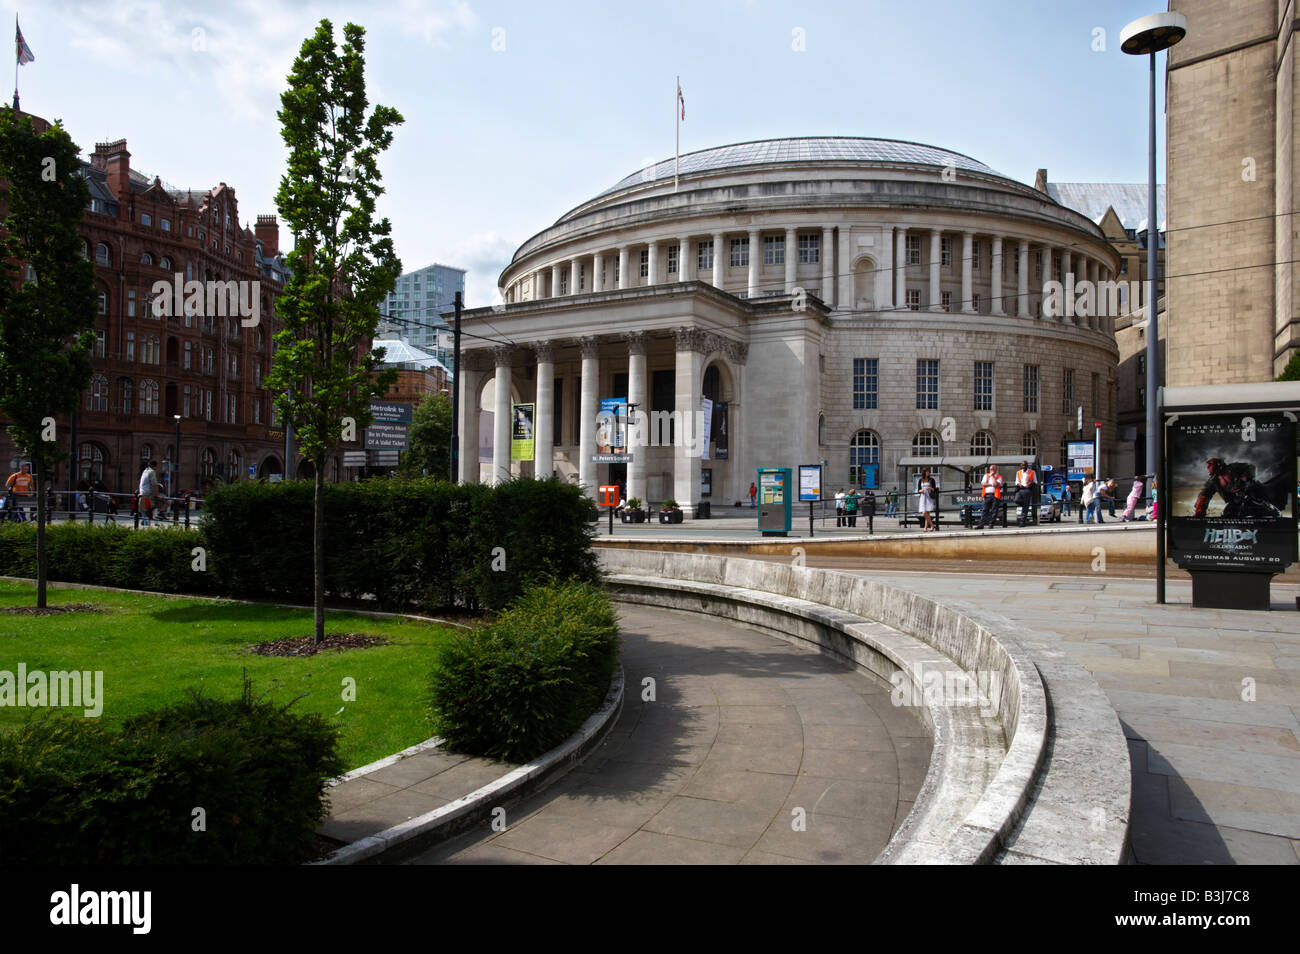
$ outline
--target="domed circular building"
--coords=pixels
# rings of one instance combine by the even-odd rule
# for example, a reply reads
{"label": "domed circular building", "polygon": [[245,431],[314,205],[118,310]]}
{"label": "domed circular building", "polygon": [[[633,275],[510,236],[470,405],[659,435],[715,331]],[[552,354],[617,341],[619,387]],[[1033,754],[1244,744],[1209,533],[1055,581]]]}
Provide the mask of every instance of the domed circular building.
{"label": "domed circular building", "polygon": [[[825,462],[824,485],[893,487],[898,461],[909,456],[1015,454],[1060,465],[1063,439],[1076,436],[1077,414],[1113,425],[1116,352],[1112,319],[1044,305],[1045,283],[1110,282],[1120,259],[1096,224],[1046,195],[959,153],[916,143],[866,138],[828,137],[767,140],[707,149],[643,168],[568,213],[521,245],[499,280],[504,305],[465,312],[462,358],[460,479],[494,479],[512,473],[558,474],[590,488],[614,482],[648,503],[674,497],[690,517],[704,500],[726,506],[746,497],[757,468]],[[513,404],[532,404],[533,461],[511,461],[512,422],[528,429],[528,409],[512,412]]]}

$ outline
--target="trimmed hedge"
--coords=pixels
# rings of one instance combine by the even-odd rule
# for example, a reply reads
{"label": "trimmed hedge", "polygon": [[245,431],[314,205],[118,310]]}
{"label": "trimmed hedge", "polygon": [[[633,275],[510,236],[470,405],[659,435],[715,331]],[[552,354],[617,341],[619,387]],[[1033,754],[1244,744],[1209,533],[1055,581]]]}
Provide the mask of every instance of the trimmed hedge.
{"label": "trimmed hedge", "polygon": [[[402,481],[384,479],[325,486],[327,592],[335,599],[372,599],[379,607],[434,609],[452,607],[500,609],[531,585],[559,579],[600,580],[587,517],[590,503],[574,486],[555,480],[518,479],[490,487],[477,484],[454,485],[436,480]],[[308,604],[312,601],[312,483],[298,481],[278,484],[240,484],[216,489],[207,497],[199,533],[171,527],[136,531],[112,525],[58,524],[46,527],[51,580],[176,593],[216,594],[235,598],[271,598]],[[35,525],[0,523],[0,575],[35,576]],[[207,572],[191,570],[194,546],[206,548]]]}
{"label": "trimmed hedge", "polygon": [[605,592],[591,584],[572,582],[531,588],[507,608],[494,623],[459,638],[440,658],[439,669],[431,676],[433,730],[454,750],[521,763],[542,755],[568,738],[602,703],[617,666],[620,644],[615,612]]}
{"label": "trimmed hedge", "polygon": [[[344,768],[337,754],[337,730],[318,715],[295,716],[280,707],[254,699],[246,682],[242,698],[223,702],[195,694],[189,701],[148,712],[115,728],[93,720],[47,714],[30,719],[22,729],[0,735],[0,862],[14,864],[298,864],[316,857],[315,830],[327,813],[323,784]],[[201,807],[204,830],[194,831]]]}

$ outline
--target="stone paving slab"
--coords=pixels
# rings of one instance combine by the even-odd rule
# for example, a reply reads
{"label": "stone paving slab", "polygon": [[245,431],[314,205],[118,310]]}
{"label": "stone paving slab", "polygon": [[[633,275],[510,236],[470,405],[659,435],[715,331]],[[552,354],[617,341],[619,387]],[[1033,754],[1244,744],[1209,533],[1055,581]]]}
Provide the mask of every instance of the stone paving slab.
{"label": "stone paving slab", "polygon": [[[608,740],[576,771],[514,808],[503,832],[470,831],[414,858],[410,863],[495,864],[639,864],[868,863],[875,859],[909,812],[930,760],[930,736],[914,711],[892,706],[889,685],[846,664],[747,627],[711,617],[641,606],[621,606],[627,695],[622,713]],[[643,677],[655,678],[655,701],[641,698]],[[804,830],[796,830],[796,808],[804,820]]]}

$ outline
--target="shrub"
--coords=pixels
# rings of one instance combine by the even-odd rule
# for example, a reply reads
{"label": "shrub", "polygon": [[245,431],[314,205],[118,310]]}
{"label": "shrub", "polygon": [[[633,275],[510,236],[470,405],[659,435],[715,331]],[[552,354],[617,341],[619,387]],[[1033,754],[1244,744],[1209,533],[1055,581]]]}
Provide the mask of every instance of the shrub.
{"label": "shrub", "polygon": [[445,651],[431,679],[433,730],[446,739],[451,749],[520,763],[536,758],[566,740],[601,705],[617,665],[619,646],[616,615],[604,591],[587,583],[570,582],[530,588],[505,610],[495,623],[463,636]]}
{"label": "shrub", "polygon": [[[202,542],[197,535],[183,528],[160,528],[138,531],[110,524],[65,523],[46,526],[46,533],[49,573],[51,580],[173,593],[207,593],[213,591],[213,579],[206,573],[193,572],[191,550]],[[35,523],[0,525],[0,574],[24,577],[35,577]]]}
{"label": "shrub", "polygon": [[[196,694],[184,702],[143,714],[115,729],[96,722],[46,714],[29,720],[20,730],[0,734],[0,840],[5,864],[293,864],[312,859],[317,852],[314,831],[325,816],[324,783],[343,769],[336,751],[337,731],[317,715],[299,716],[253,697],[247,681],[241,699],[222,701]],[[194,831],[197,808],[203,809],[205,830]]]}

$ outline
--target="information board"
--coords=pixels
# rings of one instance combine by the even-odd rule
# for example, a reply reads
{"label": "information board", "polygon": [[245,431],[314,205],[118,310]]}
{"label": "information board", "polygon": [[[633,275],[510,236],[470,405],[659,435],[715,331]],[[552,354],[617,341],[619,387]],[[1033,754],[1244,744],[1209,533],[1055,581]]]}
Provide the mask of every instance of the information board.
{"label": "information board", "polygon": [[799,501],[817,501],[821,499],[821,482],[822,472],[819,464],[799,465]]}

